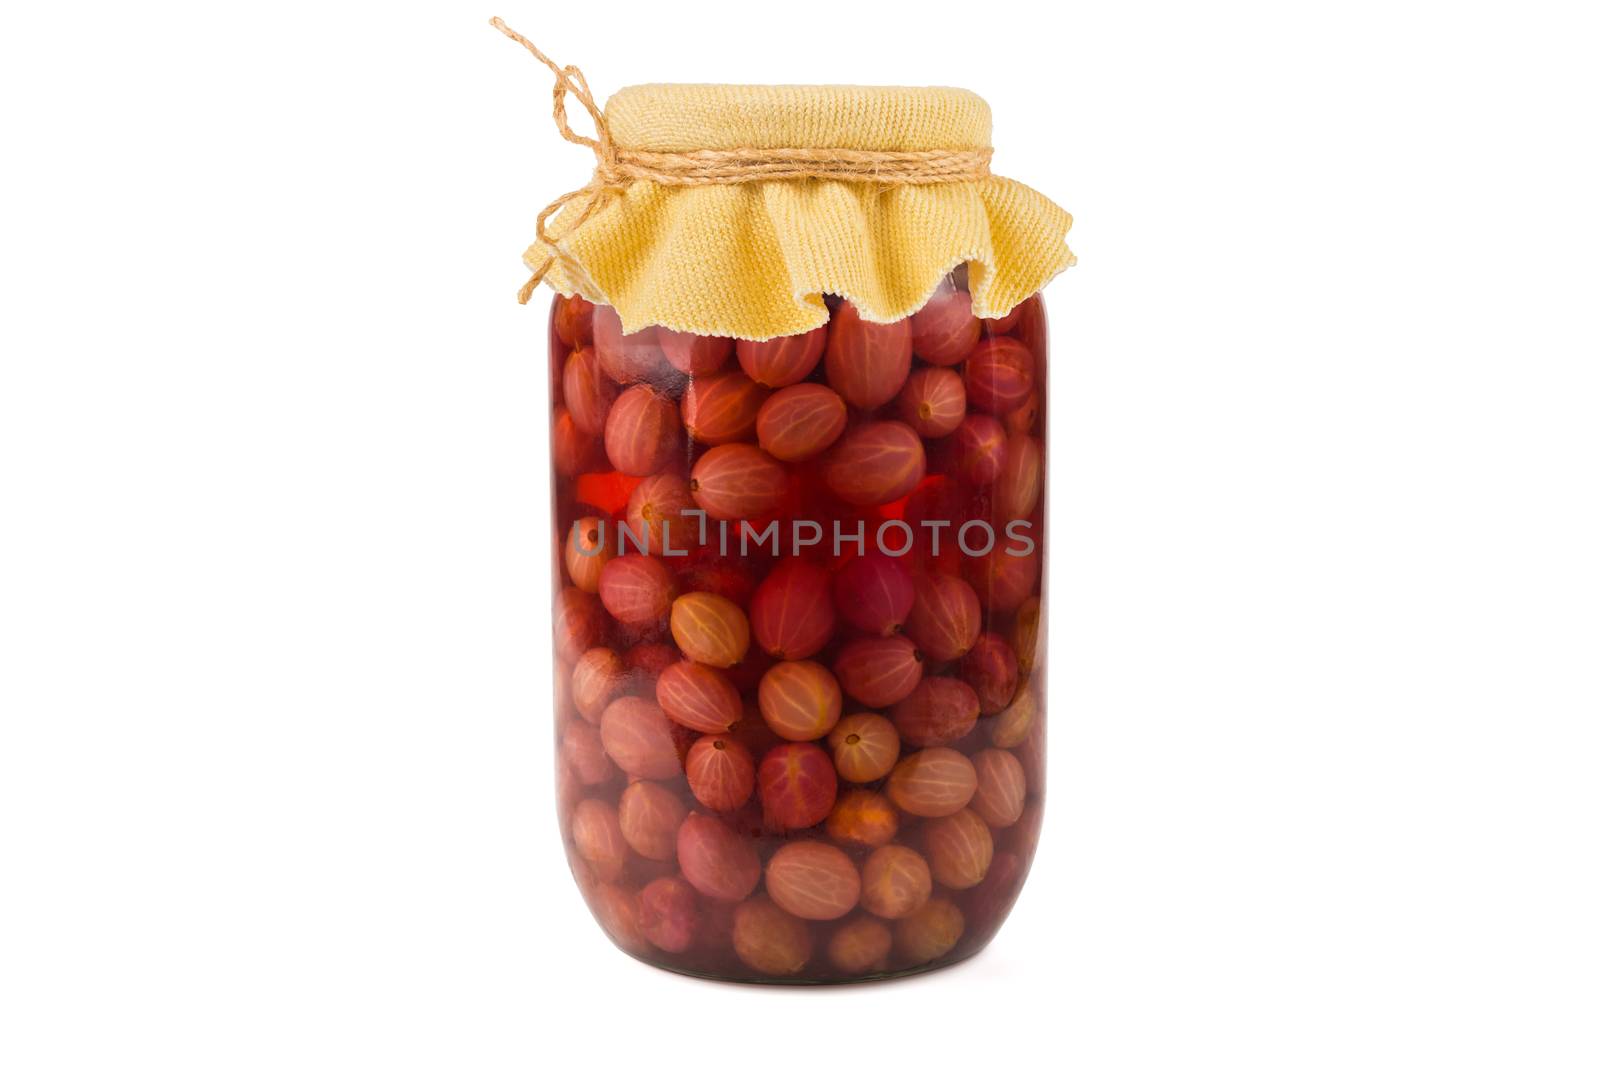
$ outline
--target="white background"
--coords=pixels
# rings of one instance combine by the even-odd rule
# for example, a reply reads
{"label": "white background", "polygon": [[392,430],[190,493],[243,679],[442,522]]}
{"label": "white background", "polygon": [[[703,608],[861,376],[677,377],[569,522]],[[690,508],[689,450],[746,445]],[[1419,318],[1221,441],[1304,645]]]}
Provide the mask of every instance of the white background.
{"label": "white background", "polygon": [[[0,1061],[10,1064],[1002,1063],[1167,1064],[1593,1064],[1599,1056],[1600,452],[1594,29],[1575,4],[667,3],[11,5],[0,26],[3,109],[0,646]],[[679,979],[628,961],[603,941],[566,874],[551,811],[543,311],[512,302],[537,209],[586,179],[591,161],[550,126],[548,73],[485,24],[499,13],[605,93],[642,80],[956,83],[984,94],[996,113],[996,171],[1031,183],[1075,213],[1079,266],[1052,285],[1052,797],[1036,872],[1009,926],[979,960],[922,980],[837,992],[753,991]]]}

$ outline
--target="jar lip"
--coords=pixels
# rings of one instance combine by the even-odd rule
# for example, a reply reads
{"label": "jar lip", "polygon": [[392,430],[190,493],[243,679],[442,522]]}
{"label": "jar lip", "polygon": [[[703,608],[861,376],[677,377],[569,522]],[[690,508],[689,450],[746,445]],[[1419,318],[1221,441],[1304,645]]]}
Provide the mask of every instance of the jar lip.
{"label": "jar lip", "polygon": [[612,95],[604,106],[607,124],[617,147],[639,151],[676,152],[747,149],[804,148],[902,152],[985,149],[991,147],[992,118],[988,104],[977,94],[961,88],[833,85],[754,85],[663,83],[624,87]]}

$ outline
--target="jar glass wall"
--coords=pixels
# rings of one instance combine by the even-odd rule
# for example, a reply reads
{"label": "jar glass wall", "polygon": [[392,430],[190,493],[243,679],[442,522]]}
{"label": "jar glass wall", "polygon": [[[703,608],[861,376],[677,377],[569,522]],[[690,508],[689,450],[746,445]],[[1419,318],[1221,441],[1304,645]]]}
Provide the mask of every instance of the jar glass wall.
{"label": "jar glass wall", "polygon": [[850,303],[828,297],[830,323],[809,333],[760,343],[689,335],[653,327],[626,336],[613,309],[558,296],[550,318],[558,816],[571,867],[594,916],[623,951],[667,969],[736,981],[834,983],[919,972],[970,957],[994,936],[1019,892],[1037,846],[1044,789],[1045,309],[1036,295],[999,320],[976,319],[959,269],[918,313],[895,324],[865,323]]}

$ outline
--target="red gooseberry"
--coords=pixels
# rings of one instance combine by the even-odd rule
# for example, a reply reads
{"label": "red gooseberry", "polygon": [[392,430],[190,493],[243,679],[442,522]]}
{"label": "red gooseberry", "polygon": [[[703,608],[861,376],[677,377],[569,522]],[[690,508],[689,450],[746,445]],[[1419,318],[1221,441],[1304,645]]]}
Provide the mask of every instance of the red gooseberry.
{"label": "red gooseberry", "polygon": [[857,784],[879,780],[890,772],[898,759],[900,750],[900,737],[894,725],[884,716],[869,712],[857,712],[840,719],[827,737],[839,778]]}
{"label": "red gooseberry", "polygon": [[933,881],[928,862],[916,851],[906,846],[890,844],[877,848],[866,860],[861,873],[861,902],[864,910],[881,918],[896,919],[905,916],[923,905],[932,894]]}
{"label": "red gooseberry", "polygon": [[739,340],[736,344],[738,362],[745,373],[753,380],[770,388],[779,389],[801,382],[812,373],[821,358],[827,341],[828,327],[822,326],[805,333],[760,341]]}
{"label": "red gooseberry", "polygon": [[681,436],[677,409],[670,399],[648,386],[636,385],[624,391],[613,403],[605,424],[604,437],[607,458],[618,472],[635,476],[656,474],[679,447]]}
{"label": "red gooseberry", "polygon": [[587,899],[592,911],[602,928],[624,952],[639,953],[647,949],[648,945],[639,929],[637,895],[629,889],[610,883],[600,883],[593,886]]}
{"label": "red gooseberry", "polygon": [[657,326],[656,331],[656,340],[667,362],[680,372],[687,375],[709,375],[720,369],[734,349],[731,338],[700,335],[676,331]]}
{"label": "red gooseberry", "polygon": [[929,747],[947,745],[969,734],[976,724],[980,713],[977,695],[970,685],[956,678],[940,676],[925,676],[914,691],[894,706],[892,713],[894,727],[905,741],[914,746]]}
{"label": "red gooseberry", "polygon": [[749,801],[755,786],[756,773],[754,759],[744,745],[727,734],[714,734],[701,737],[690,747],[685,766],[689,786],[696,799],[707,808],[716,811],[729,812],[737,810]]}
{"label": "red gooseberry", "polygon": [[817,566],[795,558],[780,563],[756,589],[752,598],[749,620],[757,644],[777,659],[805,659],[826,646],[834,631],[835,617],[828,574]]}
{"label": "red gooseberry", "polygon": [[685,951],[694,943],[697,921],[697,904],[694,890],[683,880],[671,877],[661,877],[650,882],[640,891],[637,902],[638,926],[643,936],[662,951],[677,954]]}
{"label": "red gooseberry", "polygon": [[859,916],[836,929],[828,941],[828,960],[842,972],[849,974],[862,974],[885,969],[892,944],[892,934],[888,926],[874,918]]}
{"label": "red gooseberry", "polygon": [[616,555],[616,546],[608,536],[604,521],[595,517],[584,517],[575,521],[569,530],[563,556],[565,568],[574,585],[585,592],[594,593],[599,589],[601,571],[605,564]]}
{"label": "red gooseberry", "polygon": [[595,306],[581,296],[556,296],[553,309],[553,324],[560,339],[569,346],[576,347],[589,344],[593,338],[592,317]]}
{"label": "red gooseberry", "polygon": [[750,640],[749,623],[743,611],[735,604],[722,596],[703,592],[691,592],[678,597],[672,604],[670,611],[670,626],[673,639],[685,656],[698,663],[713,667],[730,667],[744,659]]}
{"label": "red gooseberry", "polygon": [[1022,815],[1027,793],[1027,777],[1022,764],[1012,753],[1003,749],[986,749],[976,754],[972,759],[977,777],[977,789],[969,807],[989,826],[998,829],[1014,825]]}
{"label": "red gooseberry", "polygon": [[771,826],[778,829],[799,829],[815,825],[826,818],[835,801],[837,790],[837,776],[831,761],[821,748],[811,743],[786,743],[774,747],[762,759],[757,773],[758,788],[764,817]]}
{"label": "red gooseberry", "polygon": [[622,837],[635,852],[648,859],[667,862],[675,857],[677,831],[687,813],[686,807],[676,794],[655,782],[640,780],[632,783],[623,790],[618,803],[618,818]]}
{"label": "red gooseberry", "polygon": [[627,773],[637,778],[664,779],[676,777],[681,771],[677,742],[669,721],[658,705],[641,697],[625,696],[614,701],[603,711],[600,729],[601,737],[607,755]]}
{"label": "red gooseberry", "polygon": [[872,635],[885,637],[899,631],[910,611],[914,597],[914,586],[910,570],[900,559],[879,553],[869,553],[852,558],[836,573],[833,586],[835,607],[846,622]]}
{"label": "red gooseberry", "polygon": [[982,614],[978,596],[967,582],[952,575],[930,572],[915,581],[916,596],[904,627],[905,633],[929,660],[945,662],[963,657],[971,648],[981,631]]}
{"label": "red gooseberry", "polygon": [[660,673],[655,686],[655,699],[669,719],[693,731],[711,734],[725,733],[742,717],[743,707],[737,688],[718,670],[690,660],[684,660],[672,664]]}
{"label": "red gooseberry", "polygon": [[959,676],[972,687],[978,698],[980,713],[987,716],[996,714],[1009,704],[1014,694],[1019,675],[1017,658],[1006,641],[993,633],[982,633],[959,664]]}
{"label": "red gooseberry", "polygon": [[765,876],[765,890],[776,905],[798,918],[822,921],[840,918],[854,908],[861,895],[861,878],[850,858],[839,847],[816,841],[796,841],[781,846],[768,861]]}
{"label": "red gooseberry", "polygon": [[787,661],[778,663],[767,671],[759,684],[758,701],[763,718],[778,736],[790,741],[810,741],[826,736],[838,721],[842,707],[842,694],[838,683],[826,667],[811,661]]}
{"label": "red gooseberry", "polygon": [[666,618],[672,604],[673,582],[671,573],[659,558],[643,555],[624,555],[609,560],[602,569],[599,580],[599,596],[608,613],[619,622],[630,624],[654,623]]}
{"label": "red gooseberry", "polygon": [[627,670],[622,656],[612,649],[604,647],[595,647],[581,655],[573,669],[570,685],[572,700],[580,715],[589,722],[597,725],[606,706],[623,694],[627,683]]}
{"label": "red gooseberry", "polygon": [[630,550],[637,548],[654,555],[679,555],[696,544],[700,532],[694,517],[683,514],[696,508],[686,480],[676,473],[663,472],[645,478],[636,485],[628,498],[626,520],[628,531],[627,545]]}
{"label": "red gooseberry", "polygon": [[611,778],[616,769],[606,752],[598,729],[584,722],[569,722],[563,731],[561,748],[563,760],[580,783],[587,786],[599,785]]}
{"label": "red gooseberry", "polygon": [[893,839],[898,830],[899,820],[894,806],[878,792],[866,789],[851,789],[839,797],[825,822],[825,830],[829,837],[844,844],[873,848],[886,844]]}
{"label": "red gooseberry", "polygon": [[763,974],[782,977],[795,974],[804,968],[812,952],[811,936],[806,923],[785,911],[763,896],[741,902],[734,912],[732,942],[738,957],[752,969]]}
{"label": "red gooseberry", "polygon": [[730,520],[754,518],[771,511],[781,502],[788,485],[788,476],[784,466],[754,445],[735,443],[713,447],[700,457],[693,467],[688,485],[694,501],[713,519]]}
{"label": "red gooseberry", "polygon": [[847,426],[847,410],[843,398],[826,386],[810,382],[786,387],[771,395],[761,406],[756,423],[756,435],[761,448],[774,457],[785,462],[799,462],[818,455],[835,442]]}
{"label": "red gooseberry", "polygon": [[1008,707],[992,718],[990,728],[990,740],[994,746],[1004,749],[1016,748],[1026,742],[1038,716],[1038,702],[1033,689],[1031,686],[1021,688]]}
{"label": "red gooseberry", "polygon": [[604,641],[607,616],[597,596],[569,586],[563,588],[556,594],[553,619],[554,645],[557,658],[565,663],[573,663],[586,651]]}
{"label": "red gooseberry", "polygon": [[997,518],[1002,521],[1025,518],[1032,512],[1040,499],[1042,484],[1042,452],[1037,439],[1026,435],[1014,435],[1007,442],[1004,464],[995,485],[995,502]]}
{"label": "red gooseberry", "polygon": [[942,367],[918,369],[910,375],[897,400],[898,413],[903,421],[924,438],[943,438],[957,429],[966,415],[966,393],[961,378],[956,372]]}
{"label": "red gooseberry", "polygon": [[927,303],[910,318],[912,347],[915,354],[924,361],[939,366],[949,366],[959,363],[966,358],[980,338],[981,328],[979,321],[971,314],[971,296],[948,280],[941,283]]}
{"label": "red gooseberry", "polygon": [[823,459],[823,479],[829,491],[841,500],[857,506],[876,506],[900,499],[914,490],[926,473],[926,453],[921,440],[915,431],[901,422],[886,421],[865,424],[846,432]]}
{"label": "red gooseberry", "polygon": [[760,881],[762,870],[759,856],[753,844],[713,816],[691,811],[680,826],[677,841],[677,859],[684,878],[700,893],[715,900],[734,902],[745,900]]}
{"label": "red gooseberry", "polygon": [[755,434],[758,415],[770,392],[738,371],[709,377],[697,378],[688,384],[681,401],[682,424],[691,438],[699,443],[713,446],[747,439]]}
{"label": "red gooseberry", "polygon": [[562,377],[562,392],[566,407],[577,427],[587,434],[599,434],[604,428],[607,414],[617,395],[618,387],[600,368],[597,355],[592,348],[580,347],[569,354],[564,365]]}
{"label": "red gooseberry", "polygon": [[552,412],[551,443],[552,465],[559,476],[572,477],[593,469],[599,462],[599,438],[595,435],[586,433],[580,430],[565,407],[558,407]]}
{"label": "red gooseberry", "polygon": [[1007,434],[1004,426],[992,416],[978,412],[968,414],[951,435],[946,446],[947,470],[967,485],[979,486],[991,484],[998,478],[1004,466],[1006,455]]}
{"label": "red gooseberry", "polygon": [[911,640],[901,635],[883,638],[861,638],[846,644],[834,659],[834,673],[846,695],[869,708],[885,708],[902,699],[914,689],[923,676],[923,657]]}
{"label": "red gooseberry", "polygon": [[1004,416],[1022,406],[1033,389],[1033,356],[1024,345],[1009,337],[992,337],[979,342],[967,360],[965,368],[965,380],[968,401],[972,406],[996,416]]}
{"label": "red gooseberry", "polygon": [[894,942],[896,950],[908,963],[920,966],[948,954],[959,941],[965,928],[964,918],[959,908],[948,898],[935,897],[894,924]]}
{"label": "red gooseberry", "polygon": [[950,748],[926,748],[903,758],[889,776],[886,792],[897,807],[910,814],[930,818],[953,814],[967,806],[976,790],[977,782],[975,768],[967,757]]}
{"label": "red gooseberry", "polygon": [[957,890],[970,888],[980,883],[987,872],[994,853],[993,837],[988,826],[980,816],[968,808],[950,815],[930,820],[924,828],[924,841],[934,880],[940,885]]}
{"label": "red gooseberry", "polygon": [[616,809],[603,801],[588,798],[578,802],[572,816],[570,829],[575,849],[602,881],[614,881],[620,877],[627,861],[628,847],[622,835]]}
{"label": "red gooseberry", "polygon": [[824,358],[824,367],[829,385],[853,407],[862,410],[872,410],[886,403],[900,391],[910,370],[912,352],[910,323],[906,320],[883,324],[864,322],[854,304],[843,302],[831,320]]}
{"label": "red gooseberry", "polygon": [[989,551],[981,555],[963,558],[962,568],[979,602],[992,613],[1007,613],[1017,610],[1027,598],[1036,591],[1040,575],[1040,549],[1036,539],[1037,530],[1029,532],[1028,544],[1012,541],[998,543]]}

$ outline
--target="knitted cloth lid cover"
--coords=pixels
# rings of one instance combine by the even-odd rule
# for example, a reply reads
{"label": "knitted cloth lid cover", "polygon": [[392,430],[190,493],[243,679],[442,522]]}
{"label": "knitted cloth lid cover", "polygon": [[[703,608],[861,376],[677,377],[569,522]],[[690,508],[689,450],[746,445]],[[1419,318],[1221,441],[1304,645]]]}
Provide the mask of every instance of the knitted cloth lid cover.
{"label": "knitted cloth lid cover", "polygon": [[[822,293],[849,298],[867,321],[893,322],[922,307],[948,272],[965,262],[976,315],[1000,318],[1076,260],[1064,242],[1072,217],[1044,196],[1017,182],[985,173],[973,179],[922,185],[808,178],[678,185],[638,179],[613,192],[575,230],[570,225],[586,205],[580,200],[567,204],[547,228],[561,252],[545,279],[555,290],[613,306],[628,333],[654,324],[688,332],[759,340],[807,331],[829,320]],[[981,97],[961,89],[824,86],[645,85],[621,89],[605,105],[606,124],[618,149],[662,153],[751,149],[844,149],[880,152],[988,149],[991,112]],[[532,269],[544,263],[552,250],[538,242],[523,257]]]}

